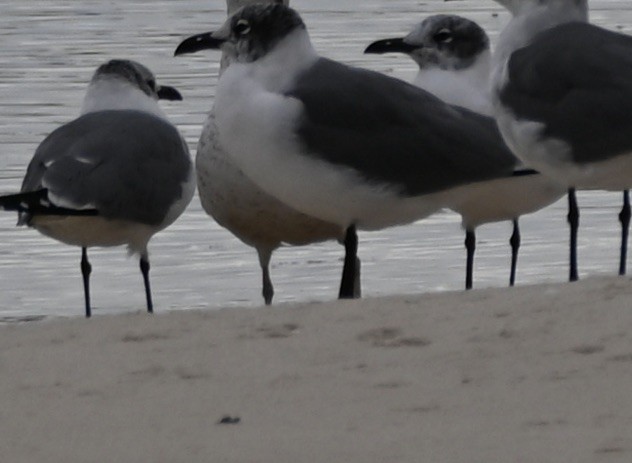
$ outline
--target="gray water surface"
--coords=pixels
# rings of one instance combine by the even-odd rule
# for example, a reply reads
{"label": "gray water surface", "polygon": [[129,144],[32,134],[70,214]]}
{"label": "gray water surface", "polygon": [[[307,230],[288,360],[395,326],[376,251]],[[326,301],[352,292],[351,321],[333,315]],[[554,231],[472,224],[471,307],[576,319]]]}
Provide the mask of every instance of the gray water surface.
{"label": "gray water surface", "polygon": [[[18,191],[26,166],[40,141],[57,126],[77,116],[86,86],[96,66],[111,58],[128,58],[140,61],[156,72],[159,81],[178,88],[186,100],[164,104],[167,114],[185,135],[193,155],[206,112],[211,108],[218,68],[218,54],[211,52],[175,58],[172,51],[187,36],[215,28],[224,21],[225,0],[103,2],[94,0],[28,1],[4,0],[0,9],[0,141],[0,193]],[[195,197],[188,211],[171,227],[154,237],[150,244],[154,298],[157,311],[261,305],[260,274],[256,253],[208,218]],[[291,4],[301,12],[318,51],[328,57],[412,80],[415,65],[403,56],[362,55],[363,48],[373,40],[406,33],[420,19],[433,13],[458,13],[482,23],[494,40],[508,17],[492,0],[435,1],[389,0],[293,0]],[[364,296],[462,289],[466,256],[458,216],[444,212],[417,224],[359,235]],[[0,214],[0,320],[38,316],[73,316],[82,314],[83,294],[79,268],[80,250],[45,238],[33,230],[15,227],[15,214]],[[275,302],[329,300],[336,298],[344,250],[336,242],[278,250],[273,257],[272,274],[276,290]],[[523,244],[518,271],[518,284],[565,281],[567,277],[567,249],[566,204],[563,199],[551,207],[522,219]],[[580,275],[614,274],[618,264],[620,193],[581,193]],[[128,258],[124,248],[91,249],[93,313],[100,314],[144,310],[144,292],[136,258]],[[475,274],[475,287],[505,286],[508,280],[510,223],[501,223],[480,227]],[[632,28],[632,4],[626,0],[592,1],[592,21],[603,26],[629,33]]]}

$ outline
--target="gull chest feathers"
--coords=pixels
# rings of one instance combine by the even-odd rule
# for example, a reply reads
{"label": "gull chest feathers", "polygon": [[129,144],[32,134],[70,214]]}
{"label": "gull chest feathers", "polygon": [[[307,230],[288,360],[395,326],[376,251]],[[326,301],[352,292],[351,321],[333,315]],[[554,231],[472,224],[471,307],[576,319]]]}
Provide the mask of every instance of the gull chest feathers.
{"label": "gull chest feathers", "polygon": [[295,148],[297,123],[304,108],[300,101],[285,94],[300,73],[309,68],[317,59],[305,31],[297,30],[284,37],[276,47],[262,58],[253,62],[236,61],[228,67],[219,80],[214,107],[220,143],[234,156],[239,164],[246,163],[250,166],[256,165],[258,169],[266,169],[270,164],[265,158],[283,156],[284,151]]}

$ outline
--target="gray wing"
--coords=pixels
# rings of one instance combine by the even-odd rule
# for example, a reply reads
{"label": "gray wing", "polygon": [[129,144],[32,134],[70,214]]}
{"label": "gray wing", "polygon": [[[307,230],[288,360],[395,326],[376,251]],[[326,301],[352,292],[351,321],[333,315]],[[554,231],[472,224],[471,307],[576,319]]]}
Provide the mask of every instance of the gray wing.
{"label": "gray wing", "polygon": [[191,164],[187,148],[175,127],[163,120],[143,112],[133,111],[104,111],[84,115],[52,132],[39,146],[28,168],[21,191],[32,191],[47,187],[51,195],[62,200],[57,206],[74,207],[78,209],[95,208],[102,217],[114,219],[124,219],[152,225],[160,224],[171,206],[183,193],[183,184],[190,174]]}
{"label": "gray wing", "polygon": [[502,141],[494,120],[471,112],[465,109],[447,105],[432,95],[407,83],[375,72],[350,67],[325,59],[320,59],[314,66],[300,76],[288,94],[301,100],[305,108],[305,114],[297,130],[309,154],[335,164],[351,167],[370,182],[398,185],[403,195],[416,195],[435,192],[454,186],[511,175],[516,160]]}
{"label": "gray wing", "polygon": [[537,36],[532,44],[514,53],[508,63],[509,81],[500,96],[502,103],[510,108],[518,118],[545,123],[543,137],[556,137],[570,144],[575,162],[583,163],[601,160],[632,150],[632,37],[612,32],[584,23],[570,23],[550,30]]}

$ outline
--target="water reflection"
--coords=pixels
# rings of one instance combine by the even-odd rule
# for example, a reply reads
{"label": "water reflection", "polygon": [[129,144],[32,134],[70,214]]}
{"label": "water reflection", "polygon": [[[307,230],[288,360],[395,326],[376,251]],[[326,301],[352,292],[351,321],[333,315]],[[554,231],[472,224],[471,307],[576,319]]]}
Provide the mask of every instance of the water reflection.
{"label": "water reflection", "polygon": [[[0,135],[4,152],[0,158],[0,192],[18,190],[26,165],[39,141],[54,128],[76,116],[87,83],[96,66],[107,59],[121,57],[138,60],[150,67],[164,82],[179,88],[186,101],[165,104],[165,110],[184,133],[193,153],[203,120],[211,104],[218,70],[217,56],[212,53],[172,58],[174,48],[183,37],[212,28],[223,21],[225,0],[103,2],[94,0],[49,2],[6,0],[0,18]],[[154,295],[157,310],[260,304],[260,276],[255,253],[207,218],[195,198],[188,212],[173,226],[155,237],[150,246]],[[293,0],[293,5],[302,12],[317,49],[326,56],[409,79],[414,75],[414,64],[403,57],[362,55],[362,50],[370,41],[406,31],[423,16],[440,12],[459,12],[483,24],[494,39],[507,17],[491,0],[436,1],[388,0],[319,0]],[[462,288],[465,257],[458,217],[446,212],[412,226],[361,234],[360,251],[363,262],[363,289],[366,296]],[[3,213],[0,218],[0,317],[82,314],[82,289],[79,268],[80,250],[53,242],[31,230],[15,228],[15,216]],[[283,248],[274,255],[272,268],[277,302],[334,299],[337,288],[343,250],[334,242],[299,248]],[[523,245],[518,272],[519,284],[566,280],[567,233],[564,201],[522,220]],[[619,194],[596,193],[579,195],[583,213],[580,241],[581,274],[613,274],[617,266],[619,230],[616,216],[620,202]],[[92,251],[94,314],[145,309],[142,283],[136,260],[127,259],[124,248]],[[510,224],[488,225],[480,229],[475,276],[475,287],[504,286],[508,281]],[[632,6],[625,0],[592,1],[594,22],[628,32],[632,23]]]}

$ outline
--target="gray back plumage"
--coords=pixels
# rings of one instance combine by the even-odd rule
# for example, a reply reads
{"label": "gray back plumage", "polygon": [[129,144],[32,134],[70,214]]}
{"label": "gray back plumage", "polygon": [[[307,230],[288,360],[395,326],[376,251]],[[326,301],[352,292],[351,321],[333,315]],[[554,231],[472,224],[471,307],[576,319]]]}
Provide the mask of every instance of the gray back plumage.
{"label": "gray back plumage", "polygon": [[530,45],[513,53],[508,63],[509,83],[501,90],[500,100],[520,119],[542,122],[545,126],[541,136],[562,139],[571,146],[574,162],[585,163],[607,159],[632,150],[632,37],[602,29],[586,23],[570,23],[558,26],[536,36]]}
{"label": "gray back plumage", "polygon": [[505,146],[493,120],[462,108],[448,106],[436,97],[407,83],[375,72],[349,67],[321,57],[313,66],[299,76],[288,94],[299,99],[305,106],[305,116],[299,123],[297,130],[308,154],[332,163],[353,168],[368,181],[378,184],[386,183],[397,187],[403,195],[417,195],[435,192],[459,185],[511,175],[517,160]]}
{"label": "gray back plumage", "polygon": [[28,167],[22,186],[22,192],[38,190],[43,187],[48,188],[49,192],[78,208],[85,207],[97,208],[98,214],[106,218],[128,220],[151,225],[159,225],[165,217],[171,205],[182,196],[182,185],[190,174],[191,165],[187,147],[176,129],[166,121],[147,113],[130,110],[91,112],[55,130],[41,143]]}

